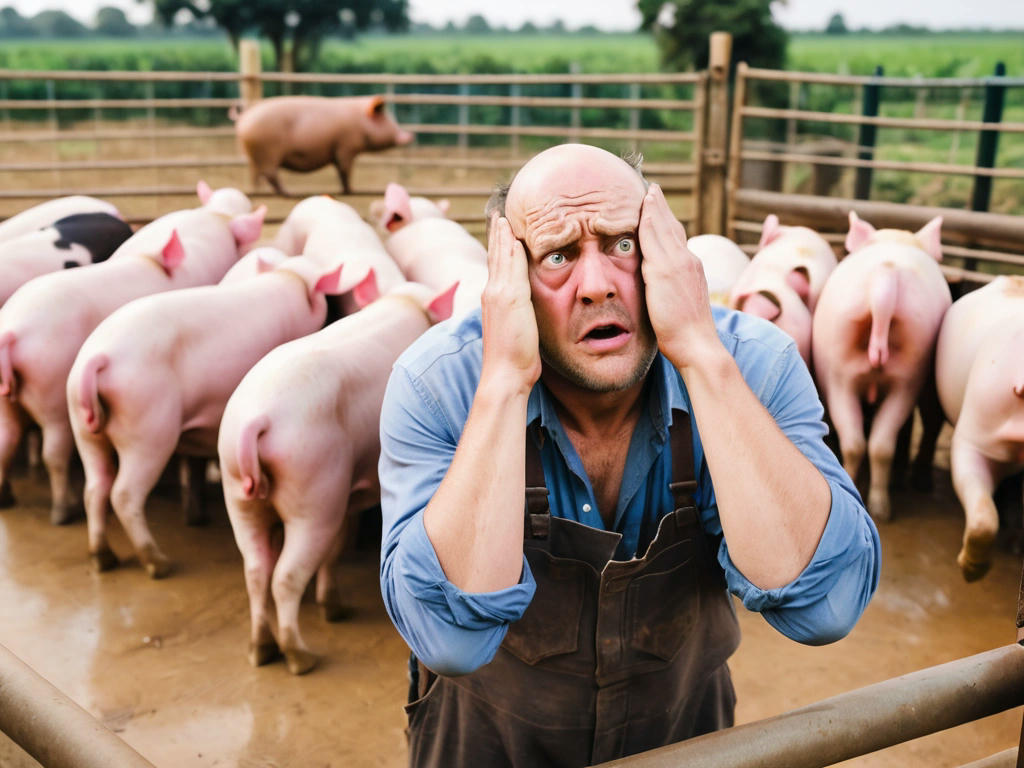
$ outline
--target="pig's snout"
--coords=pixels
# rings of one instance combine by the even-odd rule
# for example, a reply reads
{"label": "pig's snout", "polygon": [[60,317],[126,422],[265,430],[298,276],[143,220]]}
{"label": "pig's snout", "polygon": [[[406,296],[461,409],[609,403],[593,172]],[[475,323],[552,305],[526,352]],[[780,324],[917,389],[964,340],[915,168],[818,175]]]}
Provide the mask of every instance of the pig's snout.
{"label": "pig's snout", "polygon": [[396,146],[403,146],[413,142],[415,138],[415,134],[409,131],[400,128],[396,136]]}

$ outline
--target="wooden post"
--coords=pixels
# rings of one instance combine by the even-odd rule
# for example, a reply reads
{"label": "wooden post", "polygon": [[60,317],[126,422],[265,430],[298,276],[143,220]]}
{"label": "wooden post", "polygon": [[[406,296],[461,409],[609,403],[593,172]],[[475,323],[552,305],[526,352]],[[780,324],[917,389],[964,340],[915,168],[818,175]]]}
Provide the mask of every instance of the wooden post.
{"label": "wooden post", "polygon": [[242,39],[239,44],[240,76],[240,92],[243,108],[247,108],[262,98],[261,62],[259,41],[250,39]]}
{"label": "wooden post", "polygon": [[726,205],[726,235],[736,241],[736,232],[729,229],[729,222],[736,217],[736,196],[739,188],[741,176],[742,128],[742,113],[745,105],[746,95],[747,66],[746,62],[738,62],[733,91],[731,126],[729,135],[728,168],[726,191],[727,196]]}
{"label": "wooden post", "polygon": [[[580,137],[578,131],[581,125],[580,112],[578,105],[571,108],[570,139],[571,142],[580,142]],[[571,83],[571,98],[575,103],[582,99],[582,85],[578,82]],[[579,74],[581,70],[579,62],[574,61],[570,63],[570,75],[574,76]]]}
{"label": "wooden post", "polygon": [[698,160],[700,165],[697,208],[698,214],[698,231],[702,234],[723,234],[725,226],[726,150],[729,130],[728,111],[728,82],[731,58],[732,36],[726,32],[713,32],[710,37],[709,74],[707,82],[706,118],[703,142]]}

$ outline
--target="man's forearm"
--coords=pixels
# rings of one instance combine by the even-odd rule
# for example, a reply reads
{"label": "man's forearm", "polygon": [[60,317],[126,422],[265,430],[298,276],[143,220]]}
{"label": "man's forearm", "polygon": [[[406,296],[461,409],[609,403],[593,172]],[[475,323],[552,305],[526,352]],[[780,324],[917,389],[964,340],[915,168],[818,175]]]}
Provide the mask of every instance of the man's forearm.
{"label": "man's forearm", "polygon": [[801,573],[813,557],[829,516],[831,493],[826,479],[787,437],[747,385],[729,352],[718,344],[701,357],[701,363],[681,370],[690,397],[717,500],[719,515],[732,560],[749,581],[765,590],[787,585]]}
{"label": "man's forearm", "polygon": [[497,381],[487,382],[482,379],[451,465],[436,493],[424,511],[424,525],[445,575],[452,584],[465,592],[488,592],[512,586],[519,582],[522,571],[523,511],[525,479],[525,425],[528,394]]}

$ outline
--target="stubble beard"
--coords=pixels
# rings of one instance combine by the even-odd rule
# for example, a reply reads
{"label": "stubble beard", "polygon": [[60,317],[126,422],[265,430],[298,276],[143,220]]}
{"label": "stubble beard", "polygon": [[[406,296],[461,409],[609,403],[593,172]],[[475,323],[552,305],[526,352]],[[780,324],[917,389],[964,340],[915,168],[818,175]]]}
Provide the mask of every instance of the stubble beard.
{"label": "stubble beard", "polygon": [[656,357],[658,350],[655,334],[645,317],[638,330],[639,335],[640,353],[632,369],[624,376],[612,379],[590,369],[564,352],[540,334],[539,345],[542,360],[564,379],[575,386],[597,393],[608,393],[626,390],[639,383],[648,373]]}

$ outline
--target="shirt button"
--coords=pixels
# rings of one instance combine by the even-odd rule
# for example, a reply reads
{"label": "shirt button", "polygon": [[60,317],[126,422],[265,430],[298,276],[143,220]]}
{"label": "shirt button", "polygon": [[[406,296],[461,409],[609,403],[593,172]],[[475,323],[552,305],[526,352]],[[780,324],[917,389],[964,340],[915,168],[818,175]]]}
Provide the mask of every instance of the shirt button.
{"label": "shirt button", "polygon": [[589,513],[590,512],[592,508],[590,504],[589,503],[585,503],[582,507],[582,511],[585,513]]}

